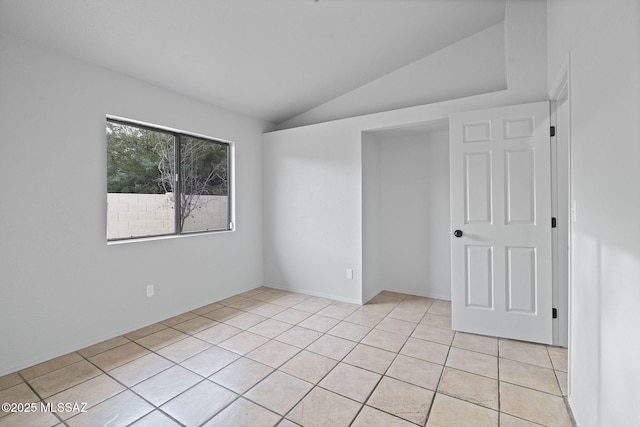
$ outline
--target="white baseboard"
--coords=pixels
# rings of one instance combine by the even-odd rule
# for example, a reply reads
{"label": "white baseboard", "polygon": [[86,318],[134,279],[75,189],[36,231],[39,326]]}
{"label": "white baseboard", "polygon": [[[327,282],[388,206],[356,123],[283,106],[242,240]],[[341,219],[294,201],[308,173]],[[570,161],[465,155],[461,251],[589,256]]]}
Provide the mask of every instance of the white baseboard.
{"label": "white baseboard", "polygon": [[326,293],[314,291],[302,288],[290,287],[286,286],[282,286],[274,284],[265,284],[264,286],[286,291],[295,292],[313,296],[321,297],[354,304],[362,305],[362,300],[347,298],[340,296],[333,295]]}
{"label": "white baseboard", "polygon": [[381,289],[383,290],[378,290],[366,295],[363,295],[362,302],[364,305],[377,295],[385,289]]}
{"label": "white baseboard", "polygon": [[224,294],[224,296],[211,301],[198,302],[195,306],[188,309],[180,309],[176,310],[175,314],[170,314],[146,323],[133,325],[123,330],[112,331],[105,335],[73,343],[60,350],[46,354],[42,356],[25,360],[20,363],[5,367],[0,370],[0,377],[6,375],[22,370],[53,359],[88,347],[116,337],[130,333],[136,330],[167,319],[174,315],[178,315],[198,308],[205,305],[219,301],[259,287],[262,285],[257,285],[252,288],[239,290],[230,294]]}
{"label": "white baseboard", "polygon": [[386,287],[384,290],[388,291],[423,297],[448,301],[452,300],[451,299],[450,295],[443,294],[431,292],[427,291],[428,292],[416,292],[415,290],[411,290],[394,287]]}
{"label": "white baseboard", "polygon": [[415,290],[411,290],[394,287],[386,287],[372,295],[363,295],[361,302],[356,299],[346,298],[326,293],[314,291],[302,288],[292,287],[273,284],[265,284],[264,286],[286,291],[296,292],[308,295],[332,299],[339,301],[363,305],[378,294],[379,292],[386,291],[394,292],[417,296],[448,301],[451,300],[450,295],[428,292],[416,292]]}

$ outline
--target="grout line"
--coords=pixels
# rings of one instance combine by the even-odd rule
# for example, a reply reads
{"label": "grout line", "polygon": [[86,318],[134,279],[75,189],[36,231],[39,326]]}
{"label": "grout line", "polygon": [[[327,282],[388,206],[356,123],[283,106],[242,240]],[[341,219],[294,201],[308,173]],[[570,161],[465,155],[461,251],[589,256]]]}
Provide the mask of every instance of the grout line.
{"label": "grout line", "polygon": [[[318,387],[329,392],[348,399],[355,402],[360,405],[360,407],[354,416],[349,425],[353,424],[363,409],[366,405],[366,403],[377,387],[384,376],[384,372],[382,375],[376,372],[380,377],[377,382],[375,386],[371,390],[371,391],[367,397],[362,403],[354,400],[348,397],[331,390],[329,390],[319,385],[322,380],[328,376],[340,363],[344,363],[350,366],[365,370],[369,372],[374,372],[363,368],[352,365],[343,360],[356,349],[359,344],[367,345],[361,342],[370,332],[374,330],[376,326],[382,322],[386,316],[384,318],[377,322],[374,326],[370,328],[367,326],[370,330],[367,334],[358,341],[357,341],[355,346],[341,359],[337,361],[338,363],[333,367],[321,378],[317,381],[309,391],[289,410],[285,416],[292,412],[298,404],[316,388]],[[303,350],[305,350],[311,345],[315,342],[322,338],[323,336],[327,335],[329,331],[333,329],[337,324],[325,332],[315,340],[307,345]],[[352,341],[341,337],[336,337],[344,340]],[[342,319],[344,320],[339,321],[338,324],[346,320]],[[353,312],[344,318],[349,317]],[[314,353],[310,350],[307,350],[308,351]],[[394,362],[392,361],[389,366]],[[358,326],[363,326],[362,324]],[[373,348],[378,348],[377,346]],[[397,358],[397,352],[396,355]],[[326,357],[326,356],[320,355]],[[335,359],[329,358],[335,360]]]}
{"label": "grout line", "polygon": [[446,368],[447,368],[446,363],[449,357],[450,352],[453,345],[453,340],[454,342],[456,332],[454,330],[454,334],[451,340],[451,344],[448,347],[447,354],[443,363],[443,365],[442,370],[434,391],[434,395],[427,414],[427,422],[433,408],[440,384]]}
{"label": "grout line", "polygon": [[[104,370],[86,358],[84,359],[93,365],[105,375],[113,380],[117,383],[124,387],[125,389],[99,402],[92,406],[89,410],[97,406],[102,403],[107,401],[127,391],[129,391],[136,396],[140,398],[144,401],[151,405],[153,409],[148,413],[145,414],[132,422],[131,424],[136,422],[140,419],[146,416],[155,410],[160,408],[154,404],[135,391],[130,387],[123,383],[112,375],[109,371]],[[133,385],[134,386],[163,372],[171,368],[176,365],[175,362],[169,361],[175,364],[170,366],[155,374],[150,377],[143,380]],[[111,371],[132,362],[137,360],[147,355],[144,355],[131,361],[112,369]],[[77,417],[83,414],[77,414],[69,418],[69,419]],[[164,357],[159,355],[157,356]]]}
{"label": "grout line", "polygon": [[497,381],[498,379],[497,386],[498,409],[498,427],[500,427],[501,423],[501,416],[502,412],[501,401],[501,394],[500,390],[501,390],[500,367],[500,344],[501,342],[499,336],[497,339]]}
{"label": "grout line", "polygon": [[[417,327],[426,315],[426,314],[433,303],[433,301],[426,310],[419,321],[417,322],[410,335],[406,339],[402,345],[395,354],[392,360],[382,374],[374,372],[380,376],[375,386],[371,390],[351,424],[354,422],[367,404],[366,404],[385,377],[387,377],[387,373],[392,365],[393,365],[398,358],[402,350]],[[403,299],[395,305],[393,309],[388,312],[376,325],[371,328],[372,332],[383,321],[388,318],[405,321],[402,319],[396,319],[389,316],[398,306],[404,299]],[[394,414],[388,412],[382,409],[375,407],[371,407],[377,410],[384,413],[404,421],[414,424],[413,422]],[[388,377],[400,382],[415,386],[417,385],[389,376]],[[391,352],[390,350],[362,343],[363,344],[378,349]],[[435,391],[433,391],[434,394],[430,405],[430,409],[435,397]],[[425,424],[428,420],[429,410],[425,419]],[[359,367],[358,368],[369,371],[365,368]],[[432,391],[431,390],[424,388],[427,390]]]}
{"label": "grout line", "polygon": [[[381,316],[380,319],[371,326],[367,325],[363,325],[347,320],[351,316],[366,306],[375,306],[375,302],[366,304],[350,312],[340,320],[330,316],[326,316],[338,322],[326,331],[318,331],[308,328],[304,329],[309,329],[320,334],[318,337],[301,348],[296,345],[296,353],[281,363],[276,368],[266,365],[259,361],[251,359],[247,355],[272,341],[280,342],[277,338],[295,327],[303,328],[300,324],[312,316],[318,315],[323,316],[320,312],[335,304],[336,300],[310,314],[307,310],[300,310],[295,307],[315,297],[309,296],[293,305],[283,305],[273,302],[282,297],[286,297],[289,293],[286,291],[279,291],[281,294],[272,298],[271,294],[266,301],[255,299],[254,297],[272,290],[271,288],[263,287],[260,292],[247,291],[246,293],[252,292],[250,295],[246,296],[240,294],[227,298],[225,303],[218,301],[210,304],[218,304],[222,306],[207,313],[198,314],[188,311],[156,323],[165,327],[161,330],[171,329],[185,335],[177,341],[153,350],[144,346],[136,341],[130,339],[125,336],[127,334],[120,335],[128,340],[128,343],[108,349],[91,356],[94,357],[107,351],[111,351],[129,343],[134,342],[149,352],[116,367],[111,370],[124,366],[137,360],[149,354],[154,354],[170,362],[170,366],[161,370],[153,375],[138,382],[130,387],[115,378],[108,372],[102,369],[96,365],[87,358],[80,354],[81,358],[97,368],[99,372],[103,373],[120,385],[124,387],[122,391],[101,401],[96,403],[92,408],[128,390],[132,393],[150,404],[153,409],[133,422],[134,423],[145,417],[156,410],[160,413],[177,422],[180,423],[159,407],[182,395],[196,386],[206,381],[210,381],[219,386],[236,394],[235,398],[205,421],[205,423],[209,421],[228,408],[242,398],[272,413],[276,414],[279,418],[278,422],[282,422],[314,389],[318,388],[337,395],[355,402],[360,405],[358,410],[351,421],[351,425],[355,421],[362,412],[368,401],[379,386],[381,382],[385,377],[392,378],[397,381],[419,387],[432,392],[433,396],[426,415],[427,422],[434,405],[438,390],[444,375],[444,371],[447,367],[446,364],[450,354],[455,336],[455,331],[452,339],[448,347],[446,356],[444,360],[440,374],[433,390],[404,381],[387,375],[388,371],[398,359],[402,350],[403,350],[411,338],[418,340],[423,340],[412,336],[418,326],[422,324],[427,315],[442,317],[451,317],[445,315],[430,313],[429,311],[433,306],[435,300],[431,299],[431,301],[420,318],[417,322],[409,321],[392,317],[395,310],[401,307],[403,302],[409,302],[407,298],[400,298],[393,296],[381,295],[383,301],[379,304],[391,305],[390,309],[384,311],[384,314],[376,313],[372,315],[376,317]],[[345,340],[356,344],[339,360],[329,357],[337,363],[330,369],[317,381],[311,384],[311,388],[297,400],[289,410],[283,415],[278,414],[274,411],[252,400],[245,396],[248,392],[271,376],[274,372],[278,371],[287,375],[291,375],[285,372],[280,370],[283,366],[297,356],[303,351],[307,351],[325,357],[324,355],[308,350],[309,346],[326,336],[333,337],[341,340]],[[287,330],[280,333],[274,337],[263,337],[268,340],[245,354],[241,354],[238,359],[235,360],[206,377],[203,376],[182,365],[186,361],[203,353],[213,348],[223,349],[220,344],[268,320],[278,320],[273,318],[279,314],[290,309],[304,311],[308,316],[295,324],[284,322],[290,326]],[[384,351],[390,351],[387,349],[364,343],[363,340],[374,330],[382,331],[388,333],[396,335],[400,335],[405,338],[400,348],[396,351],[391,351],[394,355],[391,361],[383,372],[379,373],[366,368],[350,364],[344,360],[360,345],[366,345]],[[201,378],[197,382],[160,405],[158,407],[131,389],[133,387],[158,375],[178,365]],[[380,376],[376,383],[366,397],[362,403],[334,391],[328,389],[319,384],[341,363],[369,372],[373,372]],[[242,393],[238,393],[210,379],[214,375],[234,363],[243,358],[259,364],[267,366],[271,370],[268,374]],[[240,332],[224,339],[216,344],[210,342],[194,336],[203,331],[221,324],[228,326],[233,326],[224,322],[226,322],[244,313],[248,313],[265,317],[262,321],[247,328],[239,328]],[[208,344],[210,347],[198,351],[182,361],[178,362],[169,359],[158,352],[165,348],[183,341],[188,337],[192,337]],[[367,328],[368,332],[361,338],[357,341],[332,334],[331,331],[342,323],[347,323]],[[387,319],[391,319],[414,324],[409,336],[376,328]],[[217,322],[204,328],[188,332],[180,331],[174,327],[182,324],[200,318]],[[205,315],[224,308],[230,308],[237,311],[238,313],[222,321],[209,318]],[[285,308],[272,316],[264,316],[249,311],[266,305],[271,304]],[[503,381],[500,378],[500,342],[498,338],[498,353],[496,357],[498,372],[497,376],[498,388],[498,420],[501,414],[500,393],[500,385]],[[169,326],[163,322],[187,313],[191,313],[195,316],[178,323]],[[245,306],[248,309],[239,309],[226,304],[238,305],[250,300],[255,301],[258,305]],[[19,376],[42,402],[43,400],[40,396],[18,371]],[[391,416],[404,420],[404,418],[377,408],[376,409]],[[562,392],[557,375],[557,371],[553,369],[555,378],[562,395]],[[464,350],[480,354],[487,355],[487,354],[479,351],[464,349]],[[466,402],[471,403],[483,408],[492,410],[493,409],[461,399]],[[156,331],[139,338],[138,336],[137,340],[147,337],[160,331]],[[72,386],[75,387],[94,378],[93,377]],[[431,342],[441,345],[445,345],[438,342],[427,340],[423,341]],[[302,381],[309,382],[293,375],[291,376]],[[69,389],[73,387],[68,387],[67,389],[57,392],[57,394]],[[547,353],[550,359],[549,349],[547,347]],[[68,419],[71,419],[82,414],[78,414]],[[532,389],[533,390],[545,393],[544,391]],[[428,326],[437,328],[437,326],[427,325]],[[57,419],[61,417],[56,414]],[[418,358],[416,359],[422,361],[423,359]],[[428,361],[424,361],[430,363],[435,363]],[[552,393],[546,393],[554,396]],[[563,397],[566,403],[566,397]],[[363,310],[362,313],[367,314]],[[414,356],[406,356],[411,358]],[[61,421],[66,425],[65,421]],[[530,387],[519,386],[526,388]],[[292,344],[284,343],[288,345]]]}
{"label": "grout line", "polygon": [[[38,404],[39,403],[45,403],[45,402],[44,398],[40,395],[24,377],[19,371],[17,372],[16,372],[26,385],[34,394],[39,400]],[[58,414],[59,413],[55,412],[53,414],[55,418],[56,418],[61,422],[66,425],[66,424]],[[1,418],[0,419],[8,417],[12,414],[8,414]]]}

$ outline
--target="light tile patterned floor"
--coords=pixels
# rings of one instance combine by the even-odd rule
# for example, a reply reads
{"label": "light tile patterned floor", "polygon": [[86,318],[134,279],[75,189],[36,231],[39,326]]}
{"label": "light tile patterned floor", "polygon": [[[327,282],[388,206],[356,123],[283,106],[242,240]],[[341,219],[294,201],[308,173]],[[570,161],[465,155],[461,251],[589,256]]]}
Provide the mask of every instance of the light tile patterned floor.
{"label": "light tile patterned floor", "polygon": [[50,404],[86,404],[86,412],[64,412],[0,413],[0,426],[237,426],[455,426],[572,426],[563,396],[566,389],[566,349],[451,331],[449,302],[384,291],[364,306],[261,287],[4,377],[0,377],[0,402]]}

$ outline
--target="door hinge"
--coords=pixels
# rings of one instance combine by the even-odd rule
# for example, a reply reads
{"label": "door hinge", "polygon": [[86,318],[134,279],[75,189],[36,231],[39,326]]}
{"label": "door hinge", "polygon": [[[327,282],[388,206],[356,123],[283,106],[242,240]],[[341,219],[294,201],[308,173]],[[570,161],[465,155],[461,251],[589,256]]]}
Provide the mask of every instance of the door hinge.
{"label": "door hinge", "polygon": [[555,126],[551,126],[550,129],[550,136],[553,137],[556,135],[556,128]]}
{"label": "door hinge", "polygon": [[557,221],[556,217],[552,217],[551,220],[551,224],[552,228],[557,228]]}
{"label": "door hinge", "polygon": [[556,308],[552,308],[552,318],[555,319],[558,317],[558,313]]}

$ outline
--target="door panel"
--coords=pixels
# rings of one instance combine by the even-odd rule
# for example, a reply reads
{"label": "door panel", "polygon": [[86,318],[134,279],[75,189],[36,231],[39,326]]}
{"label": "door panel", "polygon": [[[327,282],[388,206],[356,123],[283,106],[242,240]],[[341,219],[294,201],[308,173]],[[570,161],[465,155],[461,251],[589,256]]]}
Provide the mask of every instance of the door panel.
{"label": "door panel", "polygon": [[490,152],[475,152],[473,153],[464,153],[465,163],[464,171],[465,201],[465,223],[491,223],[491,165]]}
{"label": "door panel", "polygon": [[507,198],[506,203],[506,223],[510,225],[513,224],[535,224],[535,188],[534,155],[533,150],[518,150],[516,151],[506,151],[506,165],[505,177],[507,190],[506,193]]}
{"label": "door panel", "polygon": [[535,314],[537,310],[536,303],[536,248],[521,248],[507,247],[507,305],[506,310],[509,312],[518,312],[522,313]]}
{"label": "door panel", "polygon": [[452,114],[450,120],[451,221],[452,230],[462,230],[462,236],[456,237],[452,232],[452,326],[456,330],[551,344],[552,334],[551,229],[550,225],[551,211],[549,111],[548,102],[528,104]]}
{"label": "door panel", "polygon": [[488,120],[474,123],[470,122],[464,124],[464,142],[469,143],[487,141],[491,140],[491,124]]}
{"label": "door panel", "polygon": [[493,282],[492,278],[493,274],[492,267],[492,248],[489,246],[466,246],[466,262],[468,274],[466,276],[466,305],[471,307],[491,309],[493,304]]}

